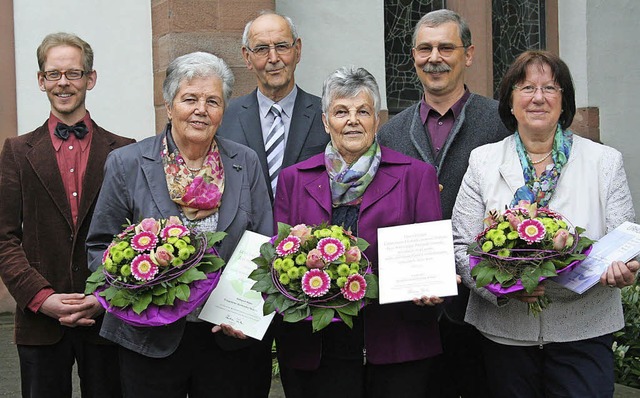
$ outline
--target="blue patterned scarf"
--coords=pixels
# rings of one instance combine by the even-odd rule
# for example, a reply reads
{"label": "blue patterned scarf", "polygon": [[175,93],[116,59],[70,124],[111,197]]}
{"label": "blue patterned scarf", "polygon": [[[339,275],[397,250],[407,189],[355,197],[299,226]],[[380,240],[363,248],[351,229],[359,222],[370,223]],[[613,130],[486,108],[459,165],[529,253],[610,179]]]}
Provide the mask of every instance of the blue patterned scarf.
{"label": "blue patterned scarf", "polygon": [[525,200],[531,203],[538,203],[538,206],[543,207],[547,206],[553,194],[562,170],[568,160],[572,145],[573,135],[569,130],[563,131],[558,124],[555,134],[552,150],[553,164],[549,165],[539,177],[536,174],[535,168],[527,154],[518,132],[515,132],[516,149],[522,166],[525,183],[522,187],[518,188],[514,195],[511,205],[512,207],[518,204],[520,200]]}

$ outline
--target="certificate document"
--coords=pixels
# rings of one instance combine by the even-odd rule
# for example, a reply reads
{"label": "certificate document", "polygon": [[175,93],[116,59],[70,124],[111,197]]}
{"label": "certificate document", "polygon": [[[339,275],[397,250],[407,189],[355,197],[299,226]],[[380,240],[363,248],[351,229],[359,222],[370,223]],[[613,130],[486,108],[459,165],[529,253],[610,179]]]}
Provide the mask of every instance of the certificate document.
{"label": "certificate document", "polygon": [[624,222],[619,226],[593,244],[592,250],[586,259],[572,270],[568,272],[553,278],[553,281],[577,293],[581,294],[599,282],[601,275],[613,261],[622,261],[627,262],[640,254],[640,225],[629,222]]}
{"label": "certificate document", "polygon": [[407,301],[424,296],[433,296],[444,297],[457,295],[457,286],[451,220],[441,220],[429,222],[381,228],[378,229],[379,279],[379,300],[381,304]]}
{"label": "certificate document", "polygon": [[251,290],[251,286],[256,282],[248,278],[249,274],[258,267],[251,261],[260,255],[260,246],[264,243],[269,241],[269,237],[246,230],[225,268],[218,284],[209,297],[200,313],[199,318],[215,324],[225,323],[241,331],[246,335],[261,341],[275,313],[265,316],[263,312],[263,299],[261,293]]}

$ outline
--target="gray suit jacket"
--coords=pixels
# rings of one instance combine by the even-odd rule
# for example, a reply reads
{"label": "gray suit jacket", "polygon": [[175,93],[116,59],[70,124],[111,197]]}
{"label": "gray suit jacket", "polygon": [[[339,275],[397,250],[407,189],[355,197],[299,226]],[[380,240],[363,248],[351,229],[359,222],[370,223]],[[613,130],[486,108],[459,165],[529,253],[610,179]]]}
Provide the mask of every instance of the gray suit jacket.
{"label": "gray suit jacket", "polygon": [[[96,206],[87,240],[89,266],[93,271],[100,265],[102,254],[115,234],[119,233],[127,219],[136,222],[146,217],[165,218],[179,214],[178,207],[169,197],[161,156],[163,133],[114,152],[108,157],[105,167],[105,178]],[[225,175],[225,186],[219,211],[218,230],[228,234],[217,249],[223,259],[228,260],[245,230],[249,230],[266,235],[272,235],[272,212],[264,179],[260,177],[260,167],[255,152],[246,147],[225,139],[217,138]],[[104,337],[140,354],[152,357],[166,357],[175,351],[181,339],[186,322],[184,318],[168,326],[142,328],[128,325],[107,313],[100,334]],[[231,349],[253,343],[248,341],[241,342],[218,333],[216,339],[222,348]]]}
{"label": "gray suit jacket", "polygon": [[[290,128],[283,161],[282,168],[286,167],[307,159],[316,154],[323,152],[330,138],[324,129],[321,118],[321,101],[319,97],[307,93],[298,87]],[[223,121],[217,133],[218,136],[225,137],[244,145],[248,146],[257,153],[262,168],[265,181],[269,181],[267,162],[262,133],[256,89],[249,94],[232,100],[225,111]],[[273,194],[269,183],[267,187],[270,196],[273,201]]]}

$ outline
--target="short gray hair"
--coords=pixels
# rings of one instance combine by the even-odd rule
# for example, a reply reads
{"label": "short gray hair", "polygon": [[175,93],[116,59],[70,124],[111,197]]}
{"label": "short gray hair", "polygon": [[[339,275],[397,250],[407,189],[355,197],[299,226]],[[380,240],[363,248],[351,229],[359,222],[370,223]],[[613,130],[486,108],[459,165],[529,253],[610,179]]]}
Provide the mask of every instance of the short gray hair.
{"label": "short gray hair", "polygon": [[168,66],[166,72],[166,77],[163,84],[163,98],[166,104],[170,107],[183,81],[189,81],[197,77],[218,77],[222,82],[225,107],[230,99],[235,79],[230,69],[222,59],[212,54],[204,52],[193,52],[179,57],[173,60]]}
{"label": "short gray hair", "polygon": [[242,37],[242,45],[247,48],[249,48],[249,33],[251,26],[256,19],[261,16],[266,15],[276,15],[282,17],[287,23],[289,27],[290,31],[292,35],[293,42],[295,42],[298,38],[297,30],[291,18],[275,12],[271,10],[264,10],[259,13],[258,17],[257,17],[250,21],[245,25],[244,31]]}
{"label": "short gray hair", "polygon": [[328,76],[324,82],[322,93],[322,109],[323,113],[327,112],[331,103],[338,98],[349,98],[357,95],[364,90],[372,97],[374,101],[375,116],[377,119],[381,104],[381,99],[378,85],[374,76],[364,68],[357,68],[354,66],[346,66],[338,69]]}
{"label": "short gray hair", "polygon": [[452,22],[457,24],[459,29],[460,38],[465,49],[472,45],[471,32],[467,23],[461,16],[452,10],[443,9],[430,12],[423,16],[418,22],[415,27],[412,38],[412,47],[416,47],[416,43],[418,32],[423,26],[430,27],[436,27],[446,23]]}

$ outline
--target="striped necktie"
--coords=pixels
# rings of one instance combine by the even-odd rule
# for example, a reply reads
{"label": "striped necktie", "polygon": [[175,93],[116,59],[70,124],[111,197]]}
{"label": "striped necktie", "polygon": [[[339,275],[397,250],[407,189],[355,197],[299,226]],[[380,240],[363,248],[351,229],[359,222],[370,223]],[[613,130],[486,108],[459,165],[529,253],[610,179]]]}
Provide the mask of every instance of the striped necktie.
{"label": "striped necktie", "polygon": [[278,175],[280,171],[283,159],[285,145],[284,138],[285,127],[282,118],[282,107],[278,104],[274,103],[270,109],[274,116],[274,121],[265,140],[265,147],[270,181],[274,199],[275,195]]}

